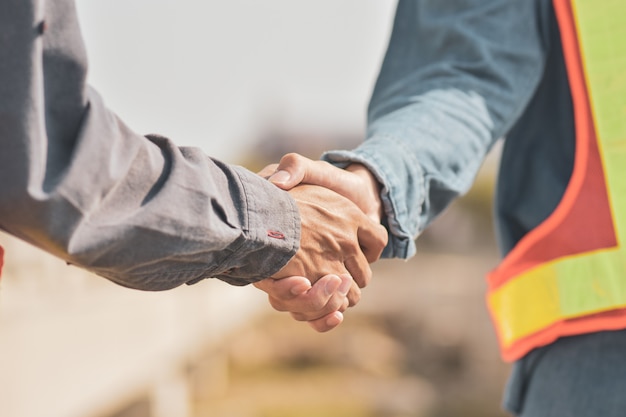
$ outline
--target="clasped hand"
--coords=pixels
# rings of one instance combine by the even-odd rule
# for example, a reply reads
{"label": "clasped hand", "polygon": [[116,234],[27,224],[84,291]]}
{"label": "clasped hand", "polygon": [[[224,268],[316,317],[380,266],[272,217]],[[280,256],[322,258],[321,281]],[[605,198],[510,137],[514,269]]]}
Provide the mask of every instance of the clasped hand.
{"label": "clasped hand", "polygon": [[309,322],[316,331],[327,331],[337,326],[343,319],[342,312],[360,300],[360,289],[368,284],[372,275],[370,264],[378,259],[387,242],[387,231],[380,225],[381,211],[378,184],[368,171],[360,165],[353,165],[347,170],[342,170],[322,161],[313,161],[296,154],[288,154],[281,159],[280,164],[269,165],[259,173],[280,187],[288,191],[297,203],[301,218],[301,237],[299,250],[289,263],[271,278],[260,281],[254,285],[267,293],[272,306],[279,311],[288,311],[296,320]]}

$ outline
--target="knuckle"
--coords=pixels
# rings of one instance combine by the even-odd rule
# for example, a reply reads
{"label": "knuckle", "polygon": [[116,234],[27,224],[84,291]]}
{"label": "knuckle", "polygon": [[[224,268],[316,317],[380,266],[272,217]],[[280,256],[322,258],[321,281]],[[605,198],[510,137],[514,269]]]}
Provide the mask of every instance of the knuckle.
{"label": "knuckle", "polygon": [[352,307],[356,305],[360,301],[361,297],[360,292],[359,292],[353,291],[355,292],[351,292],[348,296],[348,302],[347,306],[342,305],[341,308],[343,308],[345,312],[346,307]]}
{"label": "knuckle", "polygon": [[378,232],[378,236],[380,244],[384,246],[385,245],[387,244],[388,240],[388,233],[386,229],[382,226],[381,225]]}
{"label": "knuckle", "polygon": [[341,296],[337,294],[338,295],[335,295],[325,304],[324,309],[321,313],[326,314],[336,311],[340,309],[344,302],[345,297]]}
{"label": "knuckle", "polygon": [[291,152],[286,154],[282,157],[280,161],[280,165],[290,165],[296,163],[303,158],[300,154],[293,152]]}
{"label": "knuckle", "polygon": [[309,310],[312,311],[318,311],[324,309],[327,304],[327,301],[323,299],[317,298],[316,298],[312,300],[311,301],[309,305]]}

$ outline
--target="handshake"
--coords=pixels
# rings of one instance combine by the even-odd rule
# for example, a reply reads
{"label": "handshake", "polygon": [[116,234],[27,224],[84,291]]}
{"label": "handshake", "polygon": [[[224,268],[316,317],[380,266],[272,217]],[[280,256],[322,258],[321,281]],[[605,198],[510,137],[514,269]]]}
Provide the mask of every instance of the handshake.
{"label": "handshake", "polygon": [[268,294],[270,304],[277,310],[290,312],[295,320],[308,322],[316,331],[325,332],[339,325],[343,319],[343,312],[360,301],[360,289],[369,284],[372,274],[369,264],[378,260],[387,242],[387,231],[381,224],[383,210],[380,198],[380,185],[369,170],[361,164],[351,164],[344,170],[323,161],[314,161],[292,152],[282,157],[279,164],[269,165],[258,173],[277,186],[289,192],[296,202],[301,216],[300,248],[288,264],[271,277],[253,284]]}

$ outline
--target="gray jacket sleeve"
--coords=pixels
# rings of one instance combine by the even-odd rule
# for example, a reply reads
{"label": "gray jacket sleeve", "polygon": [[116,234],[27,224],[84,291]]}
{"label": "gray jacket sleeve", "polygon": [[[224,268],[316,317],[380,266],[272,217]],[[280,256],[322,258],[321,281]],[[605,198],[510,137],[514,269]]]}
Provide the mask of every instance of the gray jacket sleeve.
{"label": "gray jacket sleeve", "polygon": [[0,9],[0,228],[63,259],[125,286],[147,290],[164,290],[214,276],[236,285],[243,285],[271,275],[287,263],[299,246],[300,223],[297,208],[290,196],[249,171],[208,158],[199,149],[178,147],[168,139],[157,135],[142,136],[132,131],[107,108],[98,94],[85,83],[87,61],[73,1],[2,0]]}

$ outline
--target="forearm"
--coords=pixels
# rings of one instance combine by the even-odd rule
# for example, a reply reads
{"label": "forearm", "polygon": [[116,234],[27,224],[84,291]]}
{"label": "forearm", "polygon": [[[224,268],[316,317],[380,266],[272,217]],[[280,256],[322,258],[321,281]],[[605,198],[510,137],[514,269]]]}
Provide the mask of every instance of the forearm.
{"label": "forearm", "polygon": [[[322,158],[340,166],[356,162],[368,168],[380,185],[380,199],[384,209],[383,221],[389,230],[390,242],[382,256],[406,258],[414,254],[414,240],[447,206],[456,197],[469,189],[484,158],[494,141],[490,136],[489,121],[484,104],[474,97],[465,97],[460,93],[447,91],[441,92],[436,91],[422,95],[418,101],[378,120],[370,126],[368,137],[363,144],[351,151],[332,151],[325,154]],[[459,113],[455,115],[450,115],[447,106],[454,107]]]}
{"label": "forearm", "polygon": [[473,0],[452,4],[448,1],[400,1],[389,47],[369,106],[367,139],[354,151],[332,151],[323,158],[340,166],[356,161],[368,167],[382,185],[381,197],[390,234],[390,242],[383,256],[409,257],[415,252],[414,239],[454,198],[468,190],[484,158],[496,140],[505,134],[519,116],[530,99],[542,75],[546,45],[541,33],[538,3],[534,1],[494,0]]}
{"label": "forearm", "polygon": [[[72,263],[104,276],[122,285],[149,290],[160,290],[214,276],[236,284],[245,284],[271,275],[284,266],[297,250],[299,243],[299,218],[295,204],[288,194],[248,171],[207,158],[199,149],[177,147],[168,139],[155,136],[145,137],[132,131],[108,110],[98,95],[85,86],[86,62],[72,1],[47,2],[47,11],[37,9],[41,2],[24,1],[0,6],[0,174],[4,182],[0,190],[0,225],[4,230]],[[43,35],[37,31],[38,23],[45,14],[49,28]]]}

